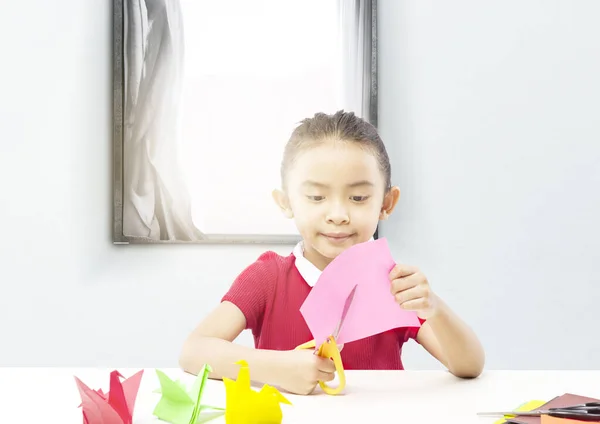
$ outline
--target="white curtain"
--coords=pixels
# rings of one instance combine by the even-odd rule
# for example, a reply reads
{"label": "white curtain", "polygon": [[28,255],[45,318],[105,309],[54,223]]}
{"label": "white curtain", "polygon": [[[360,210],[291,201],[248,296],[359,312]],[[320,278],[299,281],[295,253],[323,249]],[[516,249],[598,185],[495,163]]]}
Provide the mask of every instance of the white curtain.
{"label": "white curtain", "polygon": [[[352,112],[377,127],[377,36],[377,0],[337,0],[338,14],[338,43],[340,54],[339,67],[340,80],[339,95],[341,103],[340,108]],[[375,239],[379,238],[379,227],[374,234]]]}
{"label": "white curtain", "polygon": [[377,100],[376,23],[376,0],[337,0],[338,14],[338,22],[340,57],[340,95],[341,107],[347,111],[351,111],[376,126],[377,110]]}
{"label": "white curtain", "polygon": [[124,184],[123,203],[123,232],[125,236],[156,240],[174,240],[191,241],[201,239],[203,234],[194,226],[191,213],[190,198],[178,159],[178,115],[179,111],[184,48],[181,8],[178,0],[124,0],[125,25],[124,56],[125,80],[123,158]]}

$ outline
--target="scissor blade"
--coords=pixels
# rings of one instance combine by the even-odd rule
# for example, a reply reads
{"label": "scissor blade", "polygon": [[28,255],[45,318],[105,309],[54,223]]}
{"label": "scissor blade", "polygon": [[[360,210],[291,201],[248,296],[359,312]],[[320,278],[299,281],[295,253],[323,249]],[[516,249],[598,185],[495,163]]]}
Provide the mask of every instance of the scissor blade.
{"label": "scissor blade", "polygon": [[505,416],[528,417],[538,417],[544,415],[548,415],[554,417],[577,420],[584,422],[598,422],[600,415],[587,413],[585,410],[570,410],[567,408],[563,409],[559,408],[552,408],[548,410],[520,411],[513,411],[482,413],[478,413],[479,416]]}
{"label": "scissor blade", "polygon": [[496,412],[480,412],[476,414],[479,416],[487,416],[494,417],[499,416],[497,417],[508,416],[538,416],[542,415],[543,411],[500,411]]}
{"label": "scissor blade", "polygon": [[348,296],[345,302],[341,317],[333,333],[333,337],[337,339],[340,330],[342,325],[344,322],[351,305],[357,288],[357,285],[355,285]]}

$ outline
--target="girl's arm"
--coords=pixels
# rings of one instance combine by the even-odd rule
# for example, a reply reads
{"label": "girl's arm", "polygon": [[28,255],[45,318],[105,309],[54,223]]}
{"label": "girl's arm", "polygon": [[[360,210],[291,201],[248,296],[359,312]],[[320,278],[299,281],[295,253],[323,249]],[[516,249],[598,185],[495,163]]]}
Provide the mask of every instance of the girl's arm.
{"label": "girl's arm", "polygon": [[284,351],[257,349],[236,344],[232,342],[246,328],[246,318],[240,309],[231,302],[224,301],[196,327],[184,343],[179,362],[181,369],[196,376],[206,363],[214,370],[208,376],[212,379],[228,378],[235,380],[241,366],[234,364],[243,359],[248,363],[252,382],[278,386],[289,392],[299,394],[310,394],[319,381],[333,381],[335,369],[333,361],[318,356],[308,349]]}
{"label": "girl's arm", "polygon": [[390,273],[391,291],[397,302],[403,309],[415,311],[418,317],[426,320],[417,334],[417,341],[433,356],[446,366],[451,373],[459,377],[472,378],[479,376],[483,370],[485,359],[483,347],[475,334],[438,296],[433,293],[426,277],[418,268],[409,265],[397,264]]}
{"label": "girl's arm", "polygon": [[209,364],[213,371],[208,378],[217,379],[225,378],[236,379],[240,367],[234,363],[243,359],[248,363],[253,381],[271,384],[276,380],[273,364],[281,352],[265,350],[260,350],[232,343],[245,328],[246,324],[245,316],[238,307],[228,301],[223,302],[199,324],[185,340],[179,360],[180,367],[186,372],[197,375],[205,364]]}
{"label": "girl's arm", "polygon": [[474,378],[480,375],[484,368],[485,358],[483,347],[475,334],[441,299],[437,298],[437,305],[436,312],[429,317],[418,332],[417,340],[428,352],[442,363],[455,376],[463,378]]}

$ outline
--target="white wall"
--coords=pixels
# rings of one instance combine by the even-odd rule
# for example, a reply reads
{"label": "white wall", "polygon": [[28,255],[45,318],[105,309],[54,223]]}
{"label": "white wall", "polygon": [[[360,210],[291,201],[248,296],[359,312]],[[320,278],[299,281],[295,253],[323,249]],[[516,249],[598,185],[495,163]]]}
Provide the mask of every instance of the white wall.
{"label": "white wall", "polygon": [[[380,127],[393,155],[395,177],[404,194],[396,214],[382,230],[392,240],[397,259],[417,264],[427,272],[435,288],[477,329],[487,348],[490,368],[599,368],[600,341],[593,334],[600,315],[596,306],[600,292],[595,264],[600,263],[600,189],[599,26],[600,4],[593,2],[539,2],[442,2],[381,0]],[[287,246],[114,246],[110,244],[111,202],[111,12],[105,0],[49,2],[13,2],[0,15],[3,60],[0,69],[0,176],[2,181],[0,219],[4,223],[1,244],[0,365],[17,365],[157,367],[175,366],[182,339],[217,300],[238,272],[268,247],[286,254]],[[434,366],[413,343],[407,351],[407,365],[413,369]]]}
{"label": "white wall", "polygon": [[[392,239],[396,259],[420,266],[430,278],[432,286],[478,331],[486,347],[489,368],[600,368],[600,338],[596,336],[600,317],[600,82],[600,2],[592,0],[568,1],[509,0],[500,2],[379,0],[380,82],[380,127],[384,140],[390,145],[394,178],[404,191],[396,215],[382,226],[382,235]],[[407,352],[407,367],[425,367],[434,365],[412,345]]]}
{"label": "white wall", "polygon": [[[156,367],[177,366],[177,357],[183,339],[201,317],[215,304],[242,268],[256,259],[263,249],[272,248],[284,254],[292,249],[288,246],[113,246],[110,241],[111,215],[111,36],[111,3],[104,0],[71,0],[54,3],[37,0],[13,3],[0,14],[0,37],[3,41],[0,74],[0,177],[2,181],[0,219],[4,224],[0,249],[1,274],[0,313],[0,366],[18,365]],[[252,343],[250,336],[246,334],[240,339],[245,343]]]}

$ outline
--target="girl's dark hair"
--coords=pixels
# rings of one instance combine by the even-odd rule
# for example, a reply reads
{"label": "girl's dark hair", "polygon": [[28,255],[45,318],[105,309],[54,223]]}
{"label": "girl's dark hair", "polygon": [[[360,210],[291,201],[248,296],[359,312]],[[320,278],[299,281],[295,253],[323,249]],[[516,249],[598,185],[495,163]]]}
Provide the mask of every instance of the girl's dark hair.
{"label": "girl's dark hair", "polygon": [[351,112],[345,112],[341,110],[332,115],[317,112],[313,117],[302,120],[293,132],[285,147],[280,171],[282,182],[285,185],[287,171],[292,164],[297,154],[304,148],[308,147],[312,144],[334,139],[342,141],[350,141],[359,143],[366,148],[370,149],[377,159],[381,171],[385,177],[386,193],[391,187],[391,168],[388,155],[384,144],[374,126]]}

